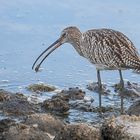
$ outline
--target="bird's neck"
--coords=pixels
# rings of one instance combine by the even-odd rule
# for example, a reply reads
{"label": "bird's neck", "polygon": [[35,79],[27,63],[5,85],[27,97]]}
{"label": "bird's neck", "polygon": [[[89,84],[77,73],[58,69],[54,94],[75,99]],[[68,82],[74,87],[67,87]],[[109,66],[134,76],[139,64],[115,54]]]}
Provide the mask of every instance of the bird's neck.
{"label": "bird's neck", "polygon": [[80,31],[79,34],[78,32],[70,43],[72,44],[72,45],[76,50],[79,54],[79,55],[83,56],[83,54],[81,48],[81,47],[82,33]]}

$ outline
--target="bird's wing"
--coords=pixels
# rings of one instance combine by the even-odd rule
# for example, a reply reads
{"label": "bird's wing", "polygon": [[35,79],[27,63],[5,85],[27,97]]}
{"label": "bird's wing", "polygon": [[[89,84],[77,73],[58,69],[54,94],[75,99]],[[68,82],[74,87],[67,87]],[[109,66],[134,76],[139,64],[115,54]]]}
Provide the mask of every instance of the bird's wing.
{"label": "bird's wing", "polygon": [[[95,62],[104,64],[109,66],[110,67],[131,67],[131,61],[134,61],[139,59],[139,55],[136,49],[133,44],[123,33],[110,29],[97,29],[95,30],[90,30],[84,33],[84,42],[86,42],[88,43],[86,52],[92,56]],[[89,46],[91,47],[89,50]],[[91,52],[92,49],[92,53],[89,53]],[[88,51],[90,50],[90,52]]]}
{"label": "bird's wing", "polygon": [[129,68],[135,69],[136,67],[140,67],[140,56],[137,50],[133,44],[125,35],[120,32],[116,31],[113,32],[116,37],[116,40],[118,44],[119,47],[120,45],[120,49],[122,53],[120,54],[122,54],[122,58],[126,66],[131,67]]}

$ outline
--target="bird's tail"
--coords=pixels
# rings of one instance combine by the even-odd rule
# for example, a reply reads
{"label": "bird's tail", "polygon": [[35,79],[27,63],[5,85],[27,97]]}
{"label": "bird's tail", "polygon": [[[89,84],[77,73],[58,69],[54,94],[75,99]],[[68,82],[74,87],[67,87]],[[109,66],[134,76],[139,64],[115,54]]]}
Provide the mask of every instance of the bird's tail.
{"label": "bird's tail", "polygon": [[134,69],[133,72],[139,74],[140,74],[140,66],[138,69]]}

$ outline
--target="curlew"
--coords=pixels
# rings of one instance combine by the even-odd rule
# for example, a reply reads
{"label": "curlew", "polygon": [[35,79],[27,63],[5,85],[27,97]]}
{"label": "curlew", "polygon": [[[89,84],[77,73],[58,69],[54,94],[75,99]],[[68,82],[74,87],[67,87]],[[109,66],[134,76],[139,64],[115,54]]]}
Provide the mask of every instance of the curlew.
{"label": "curlew", "polygon": [[[43,52],[40,55],[33,64],[32,69],[36,68],[35,69],[36,73],[42,63],[52,52],[63,44],[66,43],[70,43],[76,50],[79,54],[81,56],[87,59],[93,64],[94,64],[97,70],[97,74],[98,84],[99,90],[102,91],[102,86],[100,72],[102,70],[118,70],[119,72],[121,89],[125,88],[124,87],[124,83],[121,70],[130,69],[131,69],[136,72],[140,72],[140,56],[138,52],[133,44],[129,39],[129,38],[122,33],[118,31],[110,29],[95,29],[89,30],[83,33],[76,27],[72,26],[66,28],[62,31],[59,39],[57,40],[51,45]],[[99,92],[99,107],[101,107],[101,92]],[[44,57],[37,66],[36,64],[43,55]]]}

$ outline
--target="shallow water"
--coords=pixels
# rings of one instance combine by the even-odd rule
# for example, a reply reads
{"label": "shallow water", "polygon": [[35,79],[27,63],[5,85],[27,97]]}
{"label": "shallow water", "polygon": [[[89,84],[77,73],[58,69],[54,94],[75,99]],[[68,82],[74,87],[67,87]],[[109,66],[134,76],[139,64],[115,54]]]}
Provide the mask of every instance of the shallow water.
{"label": "shallow water", "polygon": [[[112,28],[121,31],[127,35],[133,42],[140,52],[140,43],[139,39],[140,33],[139,31],[140,27],[140,9],[139,7],[140,1],[136,0],[135,2],[128,0],[118,1],[106,0],[108,1],[98,0],[99,1],[91,0],[84,1],[78,0],[77,1],[71,0],[67,1],[63,0],[61,2],[56,0],[47,1],[45,0],[36,1],[30,0],[31,1],[26,0],[22,1],[18,0],[14,0],[10,1],[0,0],[0,41],[1,45],[0,56],[0,88],[1,88],[15,92],[23,92],[28,94],[26,87],[32,83],[43,82],[58,86],[60,89],[71,87],[80,87],[86,91],[87,95],[93,96],[95,99],[95,104],[98,105],[98,95],[86,90],[86,85],[91,81],[96,81],[96,74],[95,67],[91,64],[85,59],[79,56],[71,45],[67,44],[64,45],[56,51],[43,63],[42,68],[43,68],[42,72],[36,73],[31,69],[33,63],[37,56],[49,45],[58,38],[62,29],[70,25],[74,25],[79,27],[81,31],[85,31],[92,28]],[[112,85],[119,82],[119,75],[117,71],[106,71],[102,73],[102,81],[107,84],[110,89],[111,84]],[[140,76],[135,74],[130,71],[124,71],[123,74],[125,81],[137,82],[140,83]],[[103,105],[114,105],[120,100],[112,94],[109,98],[103,97]],[[89,113],[82,116],[87,120],[95,118],[96,120],[96,114]],[[78,112],[71,111],[70,121],[76,118]]]}

